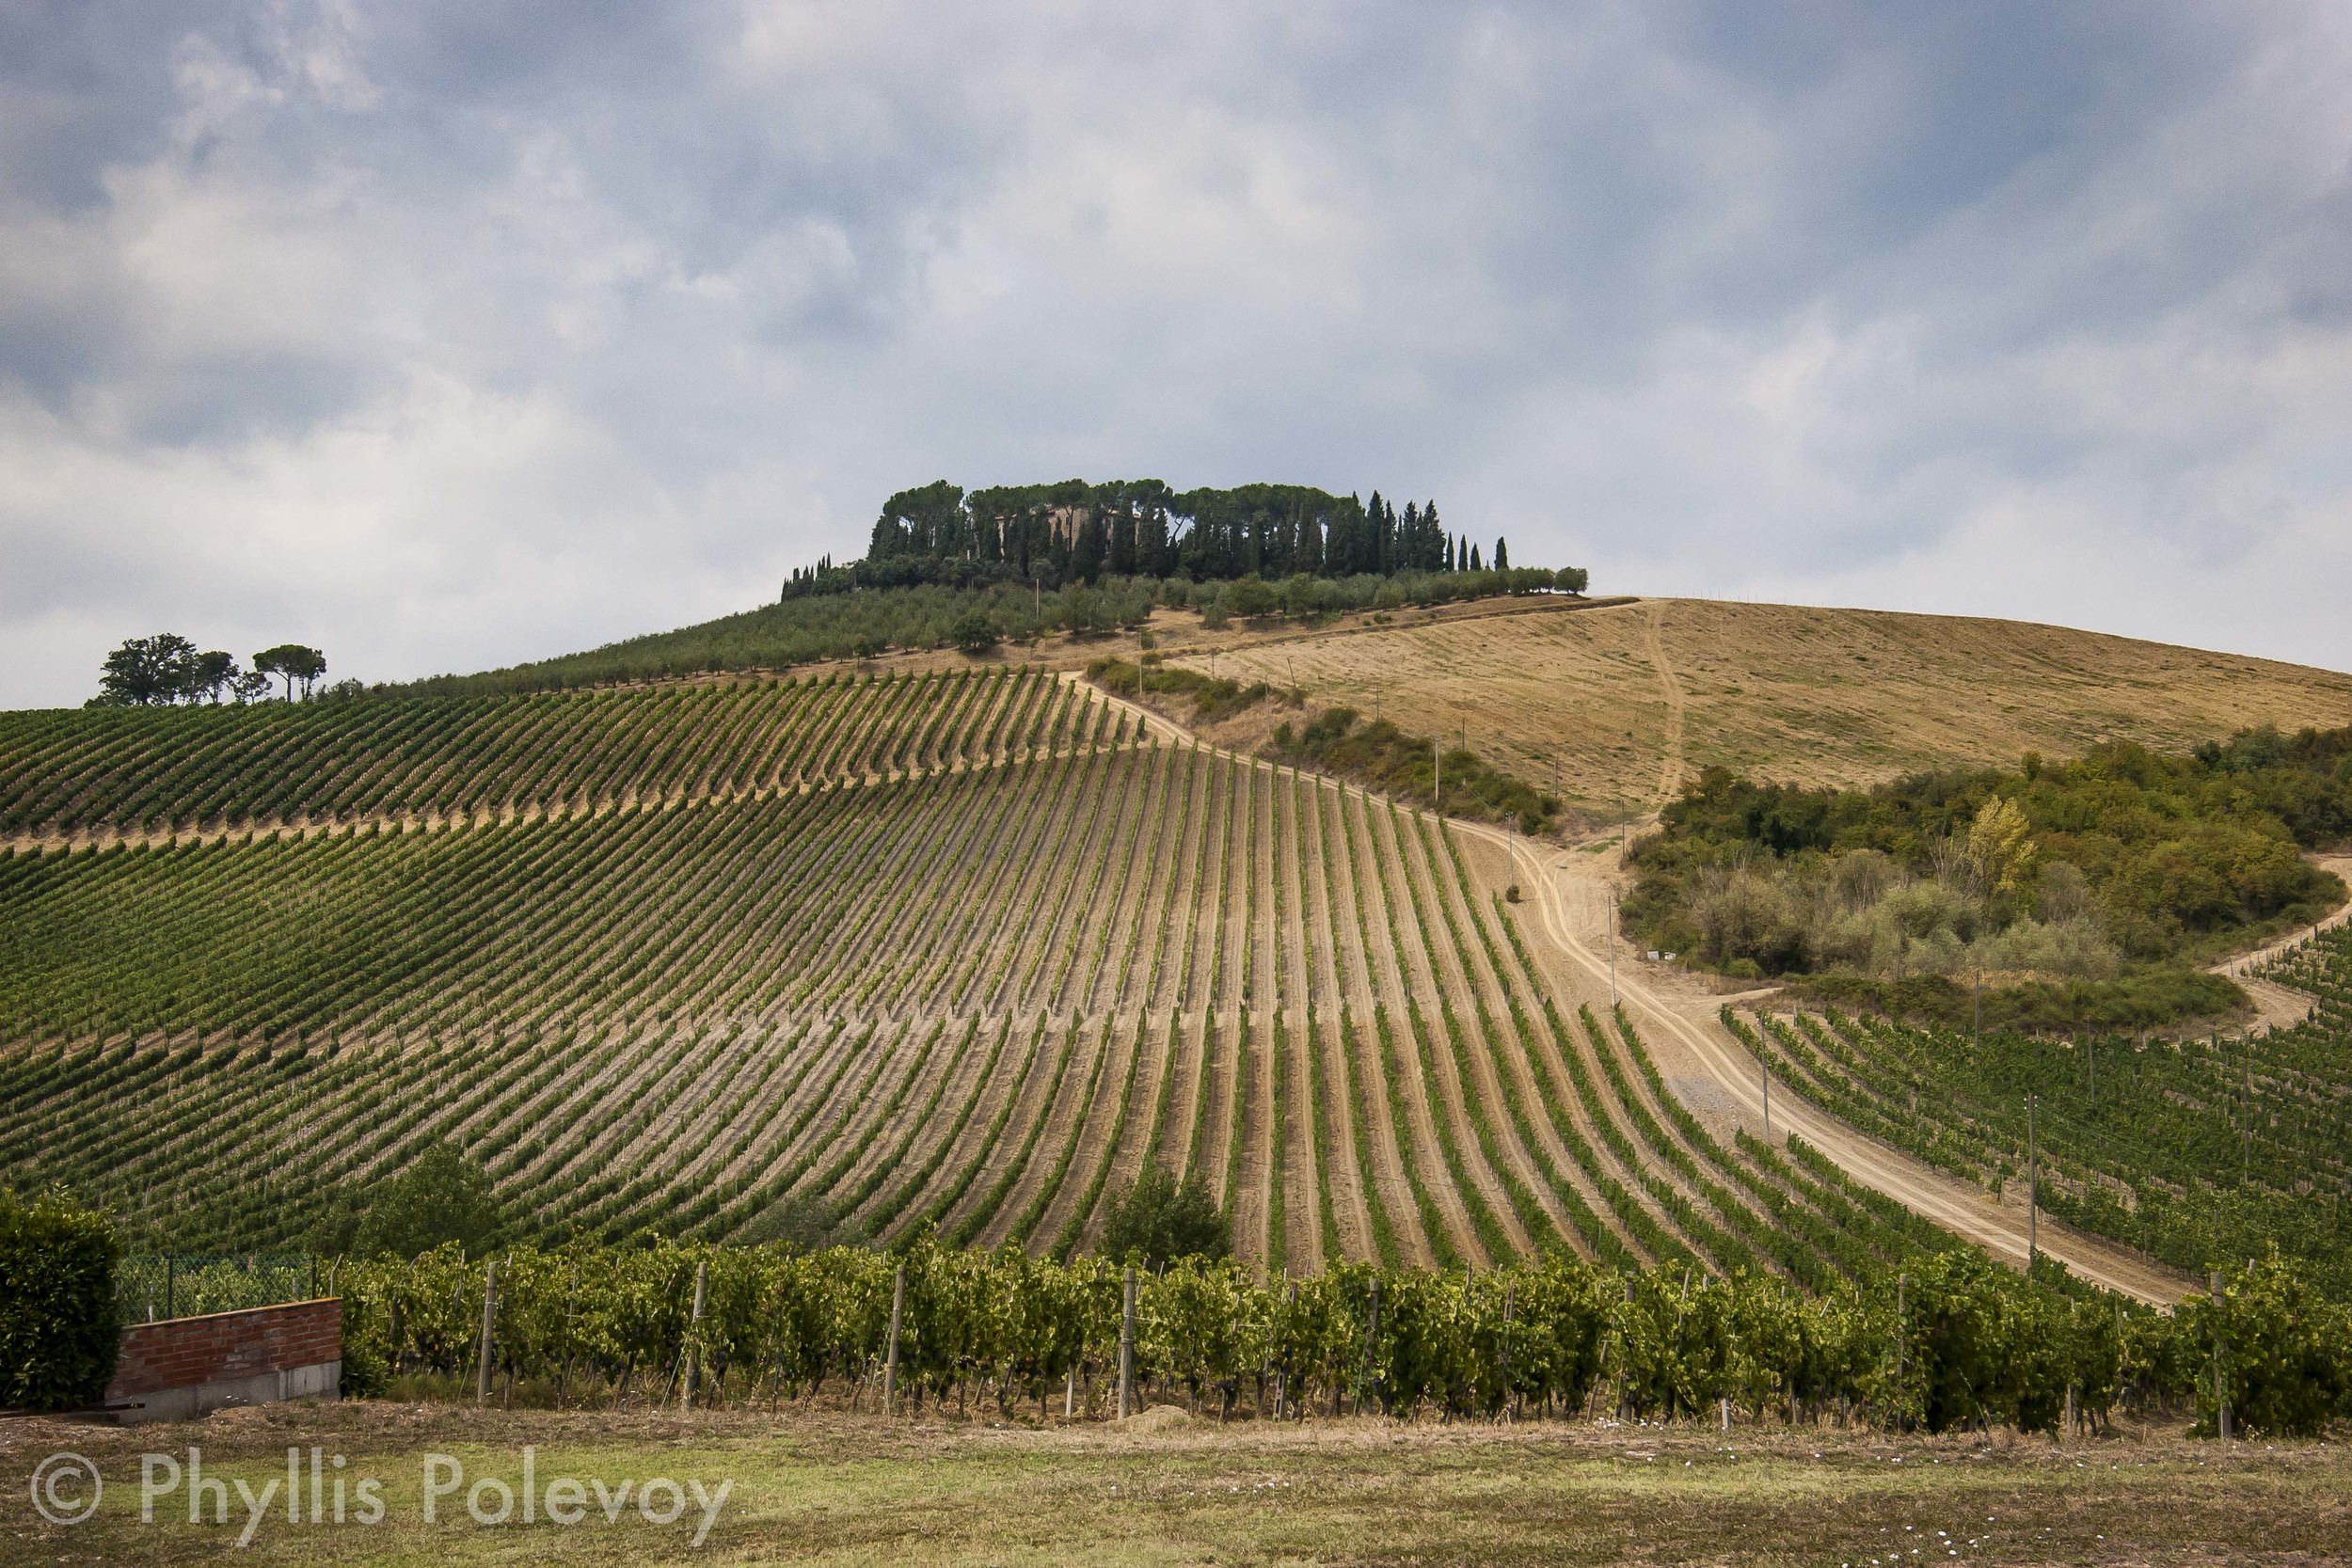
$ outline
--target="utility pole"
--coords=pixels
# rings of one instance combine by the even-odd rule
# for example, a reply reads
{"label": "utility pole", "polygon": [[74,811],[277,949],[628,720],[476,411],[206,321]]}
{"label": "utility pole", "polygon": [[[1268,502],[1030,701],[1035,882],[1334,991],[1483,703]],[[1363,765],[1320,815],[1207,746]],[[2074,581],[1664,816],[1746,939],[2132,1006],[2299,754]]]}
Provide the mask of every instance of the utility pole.
{"label": "utility pole", "polygon": [[1434,738],[1432,743],[1433,758],[1433,794],[1436,813],[1442,816],[1442,778],[1441,743]]}
{"label": "utility pole", "polygon": [[2244,1150],[2242,1167],[2242,1184],[2250,1181],[2250,1149],[2252,1127],[2251,1068],[2250,1037],[2242,1041],[2244,1048]]}
{"label": "utility pole", "polygon": [[1973,1010],[1972,1043],[1979,1047],[1981,1042],[1981,967],[1975,970],[1973,987]]}
{"label": "utility pole", "polygon": [[1770,1120],[1770,1076],[1769,1062],[1758,1060],[1761,1071],[1764,1139],[1768,1144],[1771,1138]]}
{"label": "utility pole", "polygon": [[2039,1094],[2030,1094],[2026,1098],[2028,1116],[2028,1271],[2032,1268],[2038,1255],[2038,1151],[2036,1138],[2036,1111]]}

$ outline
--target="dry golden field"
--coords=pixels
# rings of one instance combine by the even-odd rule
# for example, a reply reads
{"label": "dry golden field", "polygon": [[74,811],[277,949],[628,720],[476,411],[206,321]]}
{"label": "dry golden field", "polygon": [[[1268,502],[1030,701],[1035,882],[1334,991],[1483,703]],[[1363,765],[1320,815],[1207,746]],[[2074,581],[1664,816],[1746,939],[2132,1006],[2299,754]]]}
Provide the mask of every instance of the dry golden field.
{"label": "dry golden field", "polygon": [[1696,768],[1714,762],[1788,783],[1870,783],[1932,766],[2010,763],[2028,749],[2061,756],[2113,738],[2178,750],[2263,721],[2287,728],[2352,723],[2352,674],[2021,622],[1697,600],[1652,599],[1587,608],[1472,605],[1434,616],[1401,611],[1387,626],[1350,623],[1289,637],[1205,639],[1189,617],[1172,617],[1163,639],[1180,660],[1226,674],[1305,686],[1311,705],[1345,703],[1420,733],[1468,731],[1471,746],[1534,783],[1557,777],[1565,798],[1589,815],[1646,811]]}

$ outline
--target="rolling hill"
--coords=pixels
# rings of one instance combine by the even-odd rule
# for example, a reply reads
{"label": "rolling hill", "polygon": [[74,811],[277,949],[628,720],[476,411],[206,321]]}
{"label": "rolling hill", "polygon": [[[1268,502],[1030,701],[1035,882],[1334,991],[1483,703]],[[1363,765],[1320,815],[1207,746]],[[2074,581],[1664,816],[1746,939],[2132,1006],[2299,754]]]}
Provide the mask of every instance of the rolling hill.
{"label": "rolling hill", "polygon": [[[1613,1263],[1775,1275],[1807,1291],[1876,1276],[1962,1238],[2021,1260],[2025,1227],[2005,1145],[1956,1163],[1883,1120],[1887,1081],[1861,1058],[1798,1055],[1807,1022],[1778,1022],[1757,1048],[1786,1079],[1769,1121],[1744,1098],[1760,1066],[1705,995],[1613,944],[1602,857],[1420,812],[1231,747],[1263,713],[1202,736],[1072,677],[1099,642],[1050,646],[1013,667],[914,653],[816,672],[508,696],[406,696],[241,709],[15,714],[0,718],[0,1169],[14,1182],[66,1180],[161,1243],[250,1249],[292,1243],[331,1196],[447,1140],[484,1163],[525,1237],[756,1239],[787,1214],[818,1214],[842,1233],[1083,1251],[1100,1237],[1109,1197],[1150,1161],[1202,1180],[1232,1219],[1239,1256],[1272,1276],[1346,1259],[1475,1268],[1553,1247]],[[1370,691],[1407,722],[1456,722],[1530,772],[1555,760],[1588,809],[1638,806],[1697,761],[1750,755],[1806,777],[1848,777],[2120,732],[2158,743],[2339,715],[2352,678],[2042,628],[1678,602],[1567,608],[1539,600],[1289,632],[1159,625],[1171,657],[1297,681],[1312,702]],[[2070,1212],[2111,1242],[2042,1222],[2041,1245],[2093,1280],[2162,1299],[2183,1280],[2128,1250],[2147,1238],[2085,1201]],[[2148,1152],[2060,1156],[2063,1182],[2177,1180]],[[2344,1130],[2304,1116],[2296,1135],[2339,1163]],[[2322,1106],[2341,1086],[2308,1064],[2295,1092]]]}
{"label": "rolling hill", "polygon": [[1167,639],[1170,659],[1240,679],[1302,687],[1315,705],[1344,703],[1421,734],[1469,734],[1470,747],[1538,784],[1556,779],[1565,798],[1595,817],[1652,809],[1704,766],[1721,764],[1756,777],[1806,784],[1869,784],[1913,770],[1961,764],[2012,764],[2027,750],[2062,757],[2116,738],[2177,752],[2265,722],[2286,729],[2352,723],[2352,674],[2012,621],[1664,598],[1590,605],[1542,599],[1482,603],[1330,630],[1222,638],[1187,629]]}

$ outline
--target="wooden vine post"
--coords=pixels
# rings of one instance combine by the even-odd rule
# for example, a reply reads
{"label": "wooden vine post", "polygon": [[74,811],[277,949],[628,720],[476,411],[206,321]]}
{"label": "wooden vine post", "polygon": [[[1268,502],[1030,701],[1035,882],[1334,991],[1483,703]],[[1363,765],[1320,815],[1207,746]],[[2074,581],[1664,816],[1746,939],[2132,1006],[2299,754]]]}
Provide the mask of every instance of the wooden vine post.
{"label": "wooden vine post", "polygon": [[700,1329],[706,1305],[707,1259],[697,1262],[686,1342],[683,1352],[683,1368],[680,1382],[680,1412],[691,1409],[695,1395],[699,1367]]}
{"label": "wooden vine post", "polygon": [[905,1269],[902,1263],[895,1269],[893,1301],[888,1334],[883,1377],[883,1404],[885,1417],[895,1413],[895,1397],[905,1290]]}
{"label": "wooden vine post", "polygon": [[2217,1416],[2218,1437],[2226,1444],[2232,1437],[2232,1415],[2225,1371],[2220,1312],[2223,1291],[2222,1277],[2218,1270],[2209,1273],[2209,1291],[2215,1311],[2215,1341],[2213,1356],[2213,1379]]}
{"label": "wooden vine post", "polygon": [[1134,1398],[1134,1343],[1136,1296],[1136,1280],[1135,1267],[1130,1263],[1123,1272],[1121,1328],[1118,1356],[1118,1418],[1123,1420],[1133,1413]]}
{"label": "wooden vine post", "polygon": [[1511,1369],[1510,1356],[1514,1299],[1513,1281],[1506,1278],[1504,1288],[1500,1358],[1502,1399],[1501,1418],[1507,1422],[1511,1417]]}
{"label": "wooden vine post", "polygon": [[477,1373],[477,1403],[485,1402],[489,1389],[492,1356],[493,1330],[497,1286],[497,1261],[493,1259],[485,1264],[483,1304],[478,1342]]}

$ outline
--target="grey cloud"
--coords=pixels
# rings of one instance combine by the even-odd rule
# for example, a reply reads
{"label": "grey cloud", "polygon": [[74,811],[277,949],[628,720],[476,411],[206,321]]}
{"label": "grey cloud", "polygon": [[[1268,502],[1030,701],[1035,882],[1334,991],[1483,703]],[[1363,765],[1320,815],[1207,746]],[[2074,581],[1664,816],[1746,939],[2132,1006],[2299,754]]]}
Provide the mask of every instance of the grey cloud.
{"label": "grey cloud", "polygon": [[2333,7],[2207,5],[1101,6],[217,3],[17,8],[0,18],[0,643],[86,643],[12,676],[0,700],[72,700],[108,641],[158,625],[324,641],[374,678],[532,657],[756,602],[792,562],[856,548],[879,497],[921,479],[1154,472],[1184,483],[1275,476],[1441,497],[1455,526],[1513,537],[1516,556],[1591,560],[1615,586],[1791,593],[1815,580],[1947,608],[2047,607],[2026,570],[1967,571],[1971,548],[2128,562],[2131,588],[2070,599],[2074,619],[2175,636],[2182,606],[2213,605],[2208,641],[2352,664],[2352,637],[2318,615],[2258,615],[2251,590],[2202,595],[2213,578],[2335,551],[2352,526],[2352,473],[2329,411],[2352,398],[2345,254],[2352,34]]}

